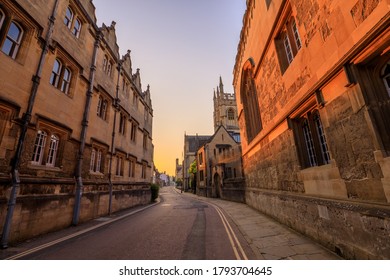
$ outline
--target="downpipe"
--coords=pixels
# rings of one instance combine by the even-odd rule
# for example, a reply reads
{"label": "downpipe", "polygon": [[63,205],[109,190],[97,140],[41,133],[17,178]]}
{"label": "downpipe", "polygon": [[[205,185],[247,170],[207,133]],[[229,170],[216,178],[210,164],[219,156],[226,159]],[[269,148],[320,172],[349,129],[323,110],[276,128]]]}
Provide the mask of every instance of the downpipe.
{"label": "downpipe", "polygon": [[95,78],[96,68],[97,54],[102,36],[101,30],[99,30],[96,36],[93,53],[92,59],[92,63],[90,68],[89,87],[86,96],[87,96],[85,106],[83,117],[82,125],[82,129],[80,139],[80,145],[75,173],[76,190],[75,191],[75,200],[72,221],[72,225],[75,226],[79,223],[81,202],[83,191],[82,168],[88,126],[88,122],[90,111],[91,102],[93,93],[93,87]]}
{"label": "downpipe", "polygon": [[23,114],[21,132],[14,157],[11,164],[11,184],[12,182],[10,197],[8,203],[7,213],[2,233],[0,247],[2,249],[8,248],[8,242],[12,221],[14,209],[16,204],[17,194],[20,187],[19,166],[29,123],[30,123],[34,104],[40,83],[40,80],[43,68],[50,45],[57,13],[59,2],[59,0],[55,0],[53,10],[49,19],[48,30],[45,39],[36,73],[32,79],[33,83],[26,112]]}

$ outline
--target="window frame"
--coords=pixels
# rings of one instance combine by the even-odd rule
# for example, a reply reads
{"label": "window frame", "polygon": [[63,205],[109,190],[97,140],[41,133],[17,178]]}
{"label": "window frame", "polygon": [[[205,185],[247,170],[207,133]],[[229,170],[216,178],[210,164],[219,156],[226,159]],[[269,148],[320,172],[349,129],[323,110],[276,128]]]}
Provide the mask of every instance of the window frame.
{"label": "window frame", "polygon": [[279,64],[281,69],[282,75],[286,71],[293,62],[296,57],[302,48],[303,47],[300,33],[295,18],[290,10],[287,16],[282,22],[281,27],[275,38],[275,48],[276,48],[279,60]]}
{"label": "window frame", "polygon": [[[50,76],[49,83],[58,90],[65,94],[67,96],[71,96],[70,92],[73,76],[73,71],[71,67],[64,63],[64,59],[62,59],[57,56],[54,61],[51,74]],[[57,62],[59,65],[58,72],[55,72],[55,68]],[[68,73],[68,75],[65,74]],[[54,81],[53,79],[54,76]]]}
{"label": "window frame", "polygon": [[[6,32],[4,34],[4,39],[2,43],[1,50],[2,52],[14,60],[15,60],[18,54],[19,54],[19,50],[22,43],[23,36],[25,32],[23,27],[16,21],[15,20],[11,20]],[[18,37],[17,39],[12,38],[9,34],[13,25],[19,30]],[[7,42],[11,42],[11,46],[7,52],[4,49]],[[3,17],[5,18],[5,13]],[[4,18],[3,21],[4,23]]]}
{"label": "window frame", "polygon": [[[73,23],[73,21],[75,17],[75,13],[74,13],[72,8],[69,6],[68,6],[65,12],[64,22],[65,26],[67,26],[68,29],[71,30]],[[69,19],[68,15],[68,11],[70,12],[71,16]]]}
{"label": "window frame", "polygon": [[320,112],[317,107],[308,110],[293,119],[294,129],[293,127],[297,150],[302,170],[303,169],[325,165],[332,163],[331,162],[331,157],[327,139],[321,118]]}
{"label": "window frame", "polygon": [[257,135],[261,132],[263,128],[261,115],[258,95],[255,82],[253,70],[254,66],[253,62],[249,59],[245,64],[242,71],[241,80],[241,91],[240,89],[241,100],[243,107],[243,112],[245,123],[246,132],[246,136],[248,144],[252,142]]}
{"label": "window frame", "polygon": [[38,167],[58,168],[62,168],[60,163],[62,159],[62,151],[64,147],[63,143],[65,139],[66,132],[51,125],[45,123],[41,123],[36,133],[32,151],[32,157],[30,161],[31,166]]}

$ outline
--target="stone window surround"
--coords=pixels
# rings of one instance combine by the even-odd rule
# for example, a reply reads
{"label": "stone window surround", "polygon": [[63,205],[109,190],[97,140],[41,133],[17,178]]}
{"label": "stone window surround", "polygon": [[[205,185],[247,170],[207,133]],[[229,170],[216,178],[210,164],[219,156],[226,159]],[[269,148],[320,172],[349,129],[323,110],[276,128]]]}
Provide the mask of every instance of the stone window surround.
{"label": "stone window surround", "polygon": [[77,13],[75,8],[72,7],[72,5],[68,5],[65,11],[64,18],[64,20],[63,21],[65,25],[71,32],[74,36],[75,38],[79,38],[80,36],[83,24],[82,20],[80,18]]}
{"label": "stone window surround", "polygon": [[[42,152],[42,158],[39,163],[32,159],[29,163],[29,168],[38,168],[59,170],[63,169],[61,164],[64,146],[64,142],[69,138],[69,132],[57,126],[51,124],[45,121],[39,120],[37,126],[36,131],[36,137],[37,137],[39,131],[44,131],[46,134],[46,141],[43,146],[44,150]],[[55,159],[53,164],[47,164],[48,159],[49,155],[49,151],[51,142],[50,139],[54,134],[58,139],[57,148],[55,152]],[[34,152],[36,142],[35,138],[32,149]]]}

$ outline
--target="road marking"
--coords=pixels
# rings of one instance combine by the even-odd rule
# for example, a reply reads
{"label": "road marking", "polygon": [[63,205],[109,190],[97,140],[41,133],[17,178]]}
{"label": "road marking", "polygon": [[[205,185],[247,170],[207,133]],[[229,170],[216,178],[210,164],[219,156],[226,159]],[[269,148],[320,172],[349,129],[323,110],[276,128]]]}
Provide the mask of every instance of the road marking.
{"label": "road marking", "polygon": [[102,223],[87,229],[69,235],[44,244],[17,254],[5,259],[6,260],[15,260],[39,251],[57,244],[62,242],[73,238],[83,234],[101,227],[114,222],[135,214],[145,210],[158,204],[159,203],[156,203],[134,211],[119,217],[111,219]]}
{"label": "road marking", "polygon": [[230,224],[223,212],[221,211],[219,207],[213,204],[211,204],[216,210],[220,217],[227,233],[232,247],[235,254],[237,260],[248,260],[248,259],[239,241]]}

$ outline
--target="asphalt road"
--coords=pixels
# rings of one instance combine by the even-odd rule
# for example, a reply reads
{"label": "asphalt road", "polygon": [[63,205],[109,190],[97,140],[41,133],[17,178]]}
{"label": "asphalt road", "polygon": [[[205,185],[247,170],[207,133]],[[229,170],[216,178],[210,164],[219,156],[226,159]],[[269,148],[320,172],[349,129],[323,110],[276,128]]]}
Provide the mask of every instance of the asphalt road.
{"label": "asphalt road", "polygon": [[122,219],[105,225],[101,227],[22,257],[21,259],[61,260],[225,260],[244,259],[251,255],[249,247],[234,225],[223,215],[222,211],[214,206],[187,196],[183,196],[171,187],[165,187],[160,190],[160,198],[161,202],[157,205]]}

